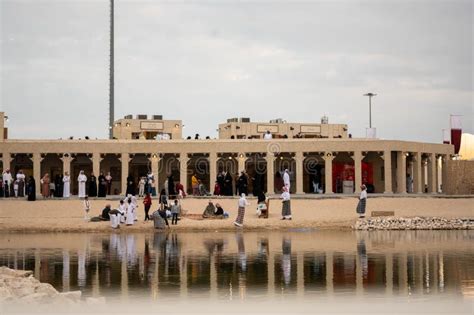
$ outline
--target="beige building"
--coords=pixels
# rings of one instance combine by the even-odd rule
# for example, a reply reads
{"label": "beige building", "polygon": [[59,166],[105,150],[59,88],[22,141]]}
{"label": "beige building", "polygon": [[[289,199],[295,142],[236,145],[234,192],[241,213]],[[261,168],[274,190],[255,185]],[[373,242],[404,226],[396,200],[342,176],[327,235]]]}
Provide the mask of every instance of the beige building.
{"label": "beige building", "polygon": [[167,139],[182,139],[182,120],[164,120],[161,115],[137,115],[134,119],[132,115],[128,115],[114,122],[113,131],[113,137],[116,139],[125,139],[129,140],[136,139],[144,140]]}
{"label": "beige building", "polygon": [[[166,178],[170,175],[183,184],[188,192],[192,192],[191,177],[194,173],[209,190],[213,187],[218,173],[227,170],[233,177],[235,194],[235,181],[240,171],[245,170],[249,176],[249,193],[260,187],[271,194],[280,192],[282,185],[281,171],[289,169],[291,183],[291,192],[296,194],[313,193],[358,193],[362,182],[369,187],[369,192],[390,194],[421,193],[440,193],[447,174],[445,164],[453,154],[453,145],[391,140],[338,138],[308,139],[295,138],[266,140],[253,139],[183,140],[174,138],[169,141],[148,141],[143,138],[134,140],[123,139],[109,140],[21,140],[5,139],[0,142],[0,170],[9,169],[15,174],[20,168],[28,175],[33,175],[38,184],[43,174],[48,173],[54,178],[56,174],[70,173],[72,177],[72,193],[77,194],[77,177],[81,169],[88,175],[111,172],[113,179],[112,194],[123,194],[126,189],[127,176],[132,176],[136,185],[139,178],[151,171],[158,182],[157,189],[162,188]],[[35,187],[40,193],[40,184]]]}
{"label": "beige building", "polygon": [[282,119],[275,119],[268,122],[251,122],[249,118],[234,118],[228,119],[226,123],[219,124],[219,139],[258,139],[263,138],[264,134],[269,131],[274,138],[325,138],[329,139],[336,138],[348,138],[348,126],[344,124],[329,124],[327,117],[323,117],[320,123],[289,123]]}

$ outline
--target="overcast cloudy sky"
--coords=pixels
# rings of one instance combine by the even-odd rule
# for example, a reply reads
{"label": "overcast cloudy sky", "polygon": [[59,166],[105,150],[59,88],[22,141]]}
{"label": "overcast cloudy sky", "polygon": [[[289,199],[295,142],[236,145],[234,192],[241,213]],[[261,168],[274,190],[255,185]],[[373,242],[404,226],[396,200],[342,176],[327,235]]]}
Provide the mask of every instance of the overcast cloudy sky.
{"label": "overcast cloudy sky", "polygon": [[[177,2],[116,0],[116,118],[129,114],[163,114],[166,118],[183,120],[186,135],[195,134],[216,136],[217,124],[230,117],[250,117],[257,122],[280,117],[293,122],[319,122],[321,116],[328,115],[331,123],[347,123],[353,136],[363,136],[368,123],[368,100],[361,95],[370,91],[378,94],[373,101],[373,123],[380,138],[441,142],[443,128],[449,128],[449,114],[462,114],[465,131],[473,133],[473,4],[472,0],[422,1],[184,1]],[[56,138],[74,136],[108,137],[108,0],[1,0],[1,108],[9,117],[10,138]]]}

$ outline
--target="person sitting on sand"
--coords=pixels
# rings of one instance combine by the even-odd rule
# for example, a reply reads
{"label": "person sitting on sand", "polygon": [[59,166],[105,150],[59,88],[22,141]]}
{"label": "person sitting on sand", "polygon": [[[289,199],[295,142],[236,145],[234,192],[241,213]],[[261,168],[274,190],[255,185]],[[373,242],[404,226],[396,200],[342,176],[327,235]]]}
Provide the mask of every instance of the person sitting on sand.
{"label": "person sitting on sand", "polygon": [[229,216],[229,214],[225,211],[223,209],[219,203],[216,203],[216,209],[214,213],[214,214],[215,217],[224,218],[222,219],[230,217]]}
{"label": "person sitting on sand", "polygon": [[216,208],[211,200],[209,200],[209,202],[202,215],[203,218],[209,218],[214,217],[216,209]]}
{"label": "person sitting on sand", "polygon": [[110,221],[110,214],[109,214],[111,210],[111,205],[109,204],[108,203],[102,211],[101,215],[100,215],[96,217],[93,217],[89,220],[92,222],[109,221]]}

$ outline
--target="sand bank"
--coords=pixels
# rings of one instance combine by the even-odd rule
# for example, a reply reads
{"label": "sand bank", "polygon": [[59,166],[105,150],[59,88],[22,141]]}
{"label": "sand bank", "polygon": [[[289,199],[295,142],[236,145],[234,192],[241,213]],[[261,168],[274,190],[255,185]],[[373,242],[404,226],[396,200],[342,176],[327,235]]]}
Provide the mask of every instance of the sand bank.
{"label": "sand bank", "polygon": [[[0,199],[0,232],[16,231],[29,232],[76,232],[80,231],[97,232],[102,232],[111,230],[108,222],[85,222],[82,201],[76,199],[72,200],[40,200],[33,202],[29,202],[22,200]],[[256,214],[256,199],[249,198],[251,205],[247,208],[244,225],[244,230],[262,230],[312,228],[339,229],[350,229],[357,219],[355,211],[357,198],[351,196],[331,199],[300,198],[292,200],[293,221],[281,221],[281,201],[273,198],[270,203],[270,215],[268,219],[257,219]],[[427,216],[447,218],[474,218],[474,198],[459,198],[451,199],[445,198],[379,197],[369,198],[367,206],[367,213],[370,218],[371,211],[394,211],[396,217],[404,217]],[[232,223],[237,214],[237,199],[213,199],[221,204],[225,210],[230,213],[230,218],[223,220],[198,220],[184,217],[177,226],[171,226],[175,230],[223,231],[236,229]],[[188,198],[183,201],[183,208],[191,214],[201,214],[209,199],[195,198]],[[138,214],[138,221],[134,226],[121,228],[121,232],[128,231],[153,231],[152,222],[144,222],[143,206],[139,207]],[[111,203],[113,208],[117,205],[117,200],[91,200],[92,207],[91,216],[99,215],[102,209],[106,203]],[[152,210],[158,206],[158,200],[153,200]]]}

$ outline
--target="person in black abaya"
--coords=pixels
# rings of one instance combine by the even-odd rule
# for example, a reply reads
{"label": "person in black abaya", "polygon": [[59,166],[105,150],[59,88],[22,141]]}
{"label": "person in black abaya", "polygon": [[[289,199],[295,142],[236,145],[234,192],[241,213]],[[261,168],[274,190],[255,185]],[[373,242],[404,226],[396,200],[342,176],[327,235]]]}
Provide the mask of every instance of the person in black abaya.
{"label": "person in black abaya", "polygon": [[27,191],[28,201],[35,201],[36,199],[36,185],[35,180],[33,176],[30,176],[27,185]]}
{"label": "person in black abaya", "polygon": [[239,195],[243,194],[248,195],[248,179],[246,174],[242,170],[241,174],[238,179],[237,183],[238,191],[238,195]]}
{"label": "person in black abaya", "polygon": [[233,194],[233,189],[232,184],[233,180],[231,174],[228,172],[227,171],[224,180],[224,195],[227,196],[232,196]]}
{"label": "person in black abaya", "polygon": [[98,178],[98,185],[99,183],[98,192],[98,197],[106,197],[107,188],[107,184],[106,177],[105,177],[103,172],[101,172]]}
{"label": "person in black abaya", "polygon": [[130,173],[129,176],[127,178],[127,184],[126,195],[135,195],[135,185],[134,178]]}
{"label": "person in black abaya", "polygon": [[219,187],[219,195],[224,195],[225,191],[225,187],[224,189],[225,183],[225,173],[221,171],[220,171],[218,175],[217,176],[216,180]]}
{"label": "person in black abaya", "polygon": [[59,174],[58,173],[55,177],[54,181],[55,189],[54,196],[57,197],[62,197],[63,195],[63,191],[62,187],[63,185],[62,176]]}
{"label": "person in black abaya", "polygon": [[169,196],[175,196],[176,194],[175,188],[175,184],[174,179],[172,174],[171,173],[168,177],[168,192]]}
{"label": "person in black abaya", "polygon": [[91,197],[96,197],[97,195],[97,179],[93,172],[91,174],[89,182],[89,189],[88,196]]}

